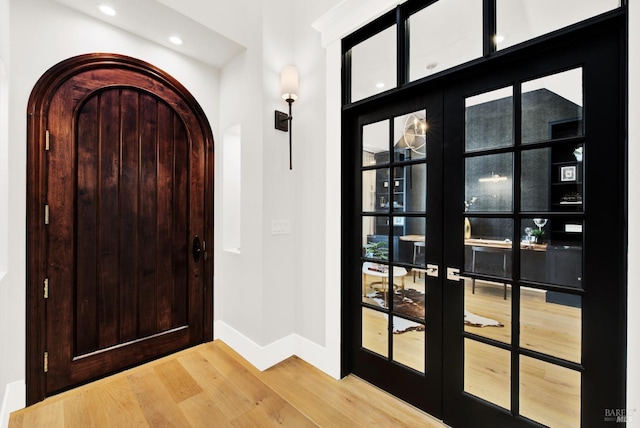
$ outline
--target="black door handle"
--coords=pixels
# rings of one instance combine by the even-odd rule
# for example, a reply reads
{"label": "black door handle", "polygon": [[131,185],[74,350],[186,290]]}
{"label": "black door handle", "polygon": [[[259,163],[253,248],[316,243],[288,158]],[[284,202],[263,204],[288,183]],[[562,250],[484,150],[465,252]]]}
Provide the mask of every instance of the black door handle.
{"label": "black door handle", "polygon": [[192,248],[192,252],[194,261],[197,262],[199,261],[202,250],[201,243],[199,238],[197,234],[194,238]]}

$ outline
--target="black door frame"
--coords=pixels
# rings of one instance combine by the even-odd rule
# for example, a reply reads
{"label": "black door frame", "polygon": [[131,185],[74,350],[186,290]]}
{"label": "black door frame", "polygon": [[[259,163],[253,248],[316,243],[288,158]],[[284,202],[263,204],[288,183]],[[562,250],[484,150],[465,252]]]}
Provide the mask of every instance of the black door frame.
{"label": "black door frame", "polygon": [[[509,68],[523,68],[518,62],[535,58],[533,68],[529,67],[524,75],[534,78],[545,74],[545,70],[571,68],[566,53],[581,45],[592,57],[602,52],[605,62],[593,67],[598,73],[586,77],[585,86],[605,73],[612,64],[619,79],[596,89],[590,99],[607,96],[612,91],[619,97],[618,108],[607,112],[607,117],[618,125],[614,134],[595,136],[623,143],[614,147],[609,146],[600,153],[591,152],[592,159],[599,159],[617,171],[616,177],[606,176],[602,185],[595,184],[598,173],[593,173],[591,192],[607,192],[616,201],[607,212],[589,214],[589,224],[598,224],[598,219],[609,221],[608,234],[588,233],[588,247],[611,246],[612,241],[608,236],[616,236],[614,247],[607,252],[605,259],[594,259],[585,253],[584,266],[593,283],[618,284],[616,290],[602,287],[591,291],[591,296],[584,306],[583,332],[594,332],[582,339],[587,358],[582,362],[585,367],[611,367],[583,378],[582,424],[590,427],[589,421],[599,425],[604,416],[604,409],[624,409],[626,397],[626,260],[627,236],[626,221],[627,167],[625,131],[627,122],[626,109],[626,9],[620,9],[492,55],[430,78],[400,85],[395,89],[348,105],[350,88],[348,55],[344,56],[342,133],[343,137],[342,164],[342,309],[342,375],[351,373],[350,347],[353,339],[351,308],[356,306],[350,288],[360,280],[355,256],[360,254],[360,209],[353,201],[359,201],[359,156],[353,142],[357,141],[357,118],[388,105],[394,105],[410,98],[417,92],[427,92],[464,85],[478,74],[487,75]],[[444,193],[451,196],[443,201],[445,212],[456,213],[446,219],[444,230],[451,237],[442,249],[448,265],[462,268],[461,243],[463,214],[457,202],[465,199],[459,182],[449,180],[444,183]],[[460,396],[462,372],[456,373],[445,368],[444,375],[450,381],[443,392],[445,400],[441,413],[429,412],[437,416],[444,413],[445,421],[456,426],[465,426],[478,423],[478,413],[473,410],[474,401]],[[462,320],[462,286],[444,280],[443,306],[460,311],[453,319]],[[443,353],[447,359],[461,357],[462,323],[444,325],[445,332],[458,333],[459,341],[444,340]],[[523,418],[515,418],[503,411],[496,411],[492,416],[492,426],[533,426]],[[462,163],[462,152],[445,147],[445,168]],[[360,42],[388,24],[380,21],[354,34]],[[597,303],[606,302],[611,312],[605,324],[588,314],[598,312]],[[452,126],[463,126],[445,118],[445,130]],[[444,110],[450,111],[449,96],[445,95]],[[470,406],[469,411],[462,412],[461,404]],[[496,75],[494,87],[499,87],[500,77]],[[441,273],[448,266],[440,263]],[[485,81],[485,86],[490,87],[491,83]],[[606,35],[606,41],[598,38]],[[605,269],[599,266],[614,266]]]}

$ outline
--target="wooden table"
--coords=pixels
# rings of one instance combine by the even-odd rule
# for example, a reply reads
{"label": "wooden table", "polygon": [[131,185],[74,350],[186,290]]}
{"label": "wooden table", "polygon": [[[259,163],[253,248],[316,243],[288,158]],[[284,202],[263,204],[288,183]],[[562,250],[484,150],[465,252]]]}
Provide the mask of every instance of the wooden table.
{"label": "wooden table", "polygon": [[[363,279],[362,277],[363,297],[366,295],[366,275],[368,275],[380,278],[380,282],[383,288],[383,292],[386,306],[388,307],[387,296],[387,288],[389,275],[389,271],[383,272],[375,270],[378,266],[384,266],[388,268],[388,266],[370,262],[365,262],[362,267]],[[400,277],[401,281],[401,286],[400,284],[403,300],[404,298],[404,294],[405,284],[404,277],[409,273],[405,268],[394,266],[392,273],[393,278]],[[396,284],[392,285],[396,288]],[[375,282],[370,283],[374,284]]]}
{"label": "wooden table", "polygon": [[[509,249],[513,249],[513,242],[510,241],[498,240],[483,239],[473,238],[463,240],[466,246],[476,246],[498,248]],[[526,242],[520,242],[520,248],[525,250],[540,251],[547,251],[547,243],[538,244],[534,244]]]}

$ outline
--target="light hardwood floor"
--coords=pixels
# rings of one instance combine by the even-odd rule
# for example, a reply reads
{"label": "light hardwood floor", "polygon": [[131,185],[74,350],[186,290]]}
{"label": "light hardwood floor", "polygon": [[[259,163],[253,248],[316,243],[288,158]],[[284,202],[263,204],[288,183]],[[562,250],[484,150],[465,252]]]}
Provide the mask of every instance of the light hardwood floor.
{"label": "light hardwood floor", "polygon": [[261,427],[279,426],[300,427],[357,427],[380,426],[409,427],[446,427],[439,421],[353,376],[337,381],[295,356],[263,372],[256,369],[220,340],[195,347],[49,398],[33,406],[14,412],[10,419],[9,428],[50,427]]}

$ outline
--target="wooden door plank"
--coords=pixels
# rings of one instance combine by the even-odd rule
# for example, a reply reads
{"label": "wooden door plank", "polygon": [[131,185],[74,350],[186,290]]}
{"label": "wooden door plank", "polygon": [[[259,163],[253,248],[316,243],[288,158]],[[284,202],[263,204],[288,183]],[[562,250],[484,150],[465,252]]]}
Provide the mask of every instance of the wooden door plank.
{"label": "wooden door plank", "polygon": [[77,219],[77,244],[76,261],[77,269],[75,285],[76,305],[76,328],[75,335],[77,356],[98,350],[97,319],[96,282],[98,278],[97,265],[98,251],[97,247],[98,237],[97,225],[98,177],[98,138],[99,131],[97,126],[98,108],[98,98],[94,97],[86,103],[80,112],[78,122],[78,140],[82,142],[77,149],[78,164],[77,169],[77,197],[76,201]]}
{"label": "wooden door plank", "polygon": [[137,250],[140,244],[138,215],[139,209],[139,164],[140,160],[139,149],[139,94],[133,91],[127,90],[122,93],[121,105],[122,137],[120,180],[120,276],[119,280],[120,288],[120,340],[124,342],[130,341],[138,338],[138,307],[139,297],[138,293],[139,285],[138,269],[139,265],[139,254]]}
{"label": "wooden door plank", "polygon": [[[98,222],[98,258],[97,297],[98,305],[96,314],[98,321],[98,349],[102,349],[118,344],[118,330],[119,308],[118,297],[119,293],[118,286],[119,267],[118,256],[119,217],[120,213],[118,202],[120,158],[120,93],[119,89],[104,91],[100,96],[98,123],[99,130],[99,139]],[[78,146],[83,143],[79,139]]]}
{"label": "wooden door plank", "polygon": [[157,106],[157,101],[148,95],[142,95],[140,110],[141,117],[140,160],[140,174],[141,178],[140,199],[140,215],[139,219],[140,229],[140,294],[141,298],[139,302],[139,335],[143,337],[157,332],[156,315],[157,254],[158,237],[157,230]]}
{"label": "wooden door plank", "polygon": [[189,279],[189,265],[191,237],[189,227],[189,202],[188,198],[189,192],[189,144],[185,130],[178,118],[174,116],[174,180],[174,232],[173,250],[174,270],[173,274],[174,280],[174,318],[172,327],[177,327],[187,324],[188,289]]}
{"label": "wooden door plank", "polygon": [[164,143],[158,147],[157,211],[157,224],[158,242],[157,265],[158,274],[157,293],[157,326],[159,332],[170,329],[173,323],[173,312],[174,296],[172,246],[174,240],[173,231],[174,221],[173,217],[174,163],[174,148],[173,113],[165,103],[158,102],[158,135],[157,140]]}

